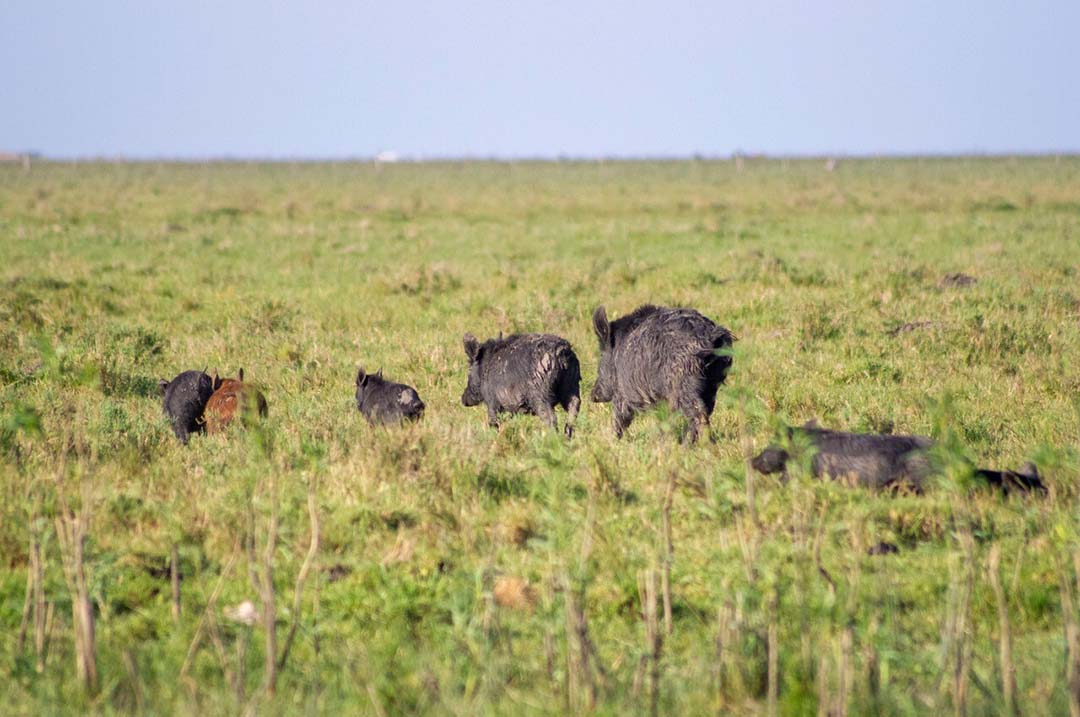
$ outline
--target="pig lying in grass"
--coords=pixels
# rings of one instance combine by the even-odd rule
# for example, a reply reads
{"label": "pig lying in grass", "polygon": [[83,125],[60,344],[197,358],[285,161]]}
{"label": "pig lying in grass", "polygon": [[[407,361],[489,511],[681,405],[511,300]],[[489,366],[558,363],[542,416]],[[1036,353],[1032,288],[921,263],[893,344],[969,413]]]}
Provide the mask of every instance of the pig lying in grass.
{"label": "pig lying in grass", "polygon": [[[852,478],[858,485],[876,490],[895,488],[904,488],[921,493],[934,470],[927,452],[935,445],[930,438],[919,436],[847,433],[820,428],[813,421],[801,427],[787,429],[789,445],[805,444],[812,453],[811,470],[815,477],[837,479]],[[1046,492],[1035,465],[1028,463],[1018,471],[974,470],[975,477],[1005,492]],[[764,474],[786,473],[788,461],[792,458],[788,448],[773,443],[751,460],[753,469]]]}

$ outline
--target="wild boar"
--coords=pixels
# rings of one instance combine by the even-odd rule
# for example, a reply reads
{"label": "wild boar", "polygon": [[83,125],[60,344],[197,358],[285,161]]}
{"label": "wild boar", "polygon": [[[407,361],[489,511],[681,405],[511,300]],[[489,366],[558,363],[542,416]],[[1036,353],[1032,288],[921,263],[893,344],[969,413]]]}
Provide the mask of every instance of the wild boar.
{"label": "wild boar", "polygon": [[190,370],[180,373],[171,381],[159,380],[159,391],[163,397],[164,411],[170,422],[173,432],[180,441],[187,445],[190,434],[204,432],[203,418],[206,405],[214,390],[213,382],[210,376],[203,371]]}
{"label": "wild boar", "polygon": [[245,420],[256,416],[265,417],[268,413],[267,401],[261,392],[252,385],[244,382],[244,370],[240,368],[237,379],[220,379],[215,373],[214,380],[214,392],[207,403],[205,411],[205,421],[208,434],[216,434],[228,427],[238,415]]}
{"label": "wild boar", "polygon": [[593,402],[612,402],[614,432],[620,438],[637,413],[664,400],[688,419],[689,425],[685,440],[695,442],[703,426],[707,427],[714,408],[717,389],[725,380],[733,359],[725,350],[731,347],[735,338],[730,331],[692,309],[644,305],[622,318],[609,322],[603,305],[595,310],[592,324],[599,341],[600,357],[597,379],[591,394]]}
{"label": "wild boar", "polygon": [[[934,445],[930,439],[922,436],[866,434],[848,433],[823,429],[811,423],[797,429],[788,429],[789,439],[807,442],[813,452],[811,467],[813,476],[837,479],[853,477],[860,485],[873,489],[897,488],[904,486],[917,492],[922,491],[925,478],[932,472],[927,452]],[[771,445],[751,460],[752,468],[764,474],[782,473],[786,471],[786,465],[790,458],[789,451],[778,445]]]}
{"label": "wild boar", "polygon": [[873,556],[896,554],[900,552],[899,547],[893,543],[885,541],[881,541],[867,549],[867,554]]}
{"label": "wild boar", "polygon": [[[787,428],[788,439],[796,443],[805,442],[813,453],[811,469],[813,476],[835,479],[852,478],[858,485],[876,490],[895,488],[906,488],[915,492],[922,492],[934,469],[928,454],[934,443],[930,438],[922,436],[847,433],[820,428],[814,421],[799,428]],[[1007,493],[1018,492],[1045,491],[1036,467],[1029,463],[1018,471],[974,470],[975,477]],[[786,448],[773,444],[752,459],[751,466],[763,474],[786,473],[786,466],[791,457]]]}
{"label": "wild boar", "polygon": [[989,485],[999,488],[1004,494],[1038,492],[1044,494],[1048,492],[1046,487],[1042,482],[1036,465],[1029,461],[1016,471],[1009,470],[977,469],[975,473],[976,477],[982,479]]}
{"label": "wild boar", "polygon": [[356,379],[356,401],[358,410],[363,414],[370,424],[392,424],[420,420],[426,407],[416,390],[405,384],[391,382],[384,379],[381,368],[376,374],[368,374],[360,367]]}
{"label": "wild boar", "polygon": [[497,427],[499,413],[536,415],[553,430],[557,430],[556,406],[562,406],[567,413],[564,433],[569,439],[580,407],[580,367],[578,359],[568,340],[549,334],[520,334],[486,341],[482,345],[472,334],[465,334],[463,341],[464,349],[470,363],[467,385],[461,399],[464,406],[486,405],[489,426]]}

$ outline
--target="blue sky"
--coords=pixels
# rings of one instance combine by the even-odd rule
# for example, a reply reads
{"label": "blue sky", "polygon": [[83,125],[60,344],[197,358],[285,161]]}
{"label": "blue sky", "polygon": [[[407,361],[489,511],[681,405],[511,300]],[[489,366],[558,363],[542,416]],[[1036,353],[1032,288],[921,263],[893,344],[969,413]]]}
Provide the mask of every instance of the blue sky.
{"label": "blue sky", "polygon": [[1,0],[0,13],[0,149],[35,149],[51,156],[206,157],[356,157],[391,149],[410,156],[614,156],[728,154],[736,150],[776,154],[1032,152],[1080,151],[1080,2],[680,2],[577,1],[377,2],[206,2]]}

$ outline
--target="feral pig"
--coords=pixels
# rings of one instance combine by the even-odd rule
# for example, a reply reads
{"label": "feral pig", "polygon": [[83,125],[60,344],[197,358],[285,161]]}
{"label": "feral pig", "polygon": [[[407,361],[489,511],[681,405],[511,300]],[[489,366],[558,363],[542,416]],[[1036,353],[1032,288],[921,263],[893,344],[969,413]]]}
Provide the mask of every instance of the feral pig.
{"label": "feral pig", "polygon": [[[874,489],[906,486],[916,491],[921,491],[925,477],[930,473],[930,464],[926,453],[932,445],[931,439],[919,436],[860,434],[831,431],[808,424],[798,429],[788,429],[789,439],[807,441],[814,452],[811,467],[814,476],[834,478],[855,477],[860,485]],[[751,461],[752,468],[762,473],[769,474],[786,472],[786,464],[790,457],[788,451],[778,445],[770,445]]]}
{"label": "feral pig", "polygon": [[214,390],[213,381],[204,371],[191,370],[180,373],[172,381],[160,380],[158,386],[164,401],[164,411],[169,420],[175,436],[185,444],[188,442],[190,434],[204,431],[203,418],[206,405]]}
{"label": "feral pig", "polygon": [[464,406],[474,406],[484,403],[487,409],[489,426],[498,427],[498,413],[537,415],[553,430],[558,430],[554,408],[560,404],[567,412],[564,434],[571,438],[574,423],[580,407],[580,368],[578,359],[568,341],[557,336],[546,334],[521,334],[487,341],[482,344],[471,334],[466,334],[462,342],[470,363],[467,385],[461,399]]}
{"label": "feral pig", "polygon": [[1035,464],[1029,461],[1024,464],[1018,471],[1007,470],[1003,471],[988,469],[977,469],[974,474],[989,485],[999,488],[1006,494],[1016,491],[1023,493],[1031,492],[1033,490],[1043,493],[1047,493],[1047,489],[1042,482]]}
{"label": "feral pig", "polygon": [[388,381],[383,378],[381,369],[375,374],[368,374],[360,367],[356,380],[356,401],[358,409],[372,425],[378,423],[387,424],[400,423],[408,420],[415,421],[421,418],[426,406],[413,388],[407,385]]}
{"label": "feral pig", "polygon": [[[812,421],[801,427],[787,429],[789,442],[805,442],[813,453],[811,469],[813,476],[834,479],[852,478],[858,485],[875,490],[904,488],[921,493],[933,469],[928,453],[935,443],[929,438],[921,436],[847,433],[820,428]],[[1034,490],[1045,491],[1034,465],[1028,464],[1020,472],[978,469],[974,472],[977,477],[1007,493],[1016,490],[1023,492]],[[752,459],[751,466],[762,474],[786,473],[786,465],[791,457],[787,449],[773,443]]]}
{"label": "feral pig", "polygon": [[253,386],[244,382],[244,373],[241,367],[237,379],[221,379],[214,375],[214,392],[207,403],[205,411],[206,430],[210,434],[221,433],[238,415],[244,420],[256,417],[265,417],[268,412],[267,401],[261,392]]}
{"label": "feral pig", "polygon": [[597,379],[591,395],[593,402],[612,402],[615,435],[620,438],[638,411],[664,401],[688,419],[689,427],[686,440],[695,442],[703,425],[707,427],[715,405],[716,391],[724,382],[733,359],[722,351],[731,347],[735,338],[727,328],[718,325],[695,310],[687,308],[669,308],[645,305],[626,316],[609,323],[604,306],[597,308],[592,319],[599,342],[600,359]]}

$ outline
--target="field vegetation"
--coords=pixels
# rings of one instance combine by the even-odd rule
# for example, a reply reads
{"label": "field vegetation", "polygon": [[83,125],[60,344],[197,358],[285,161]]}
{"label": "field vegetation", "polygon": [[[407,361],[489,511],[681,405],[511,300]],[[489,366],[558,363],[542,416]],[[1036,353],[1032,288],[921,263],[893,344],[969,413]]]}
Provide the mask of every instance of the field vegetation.
{"label": "field vegetation", "polygon": [[[6,714],[560,714],[1007,714],[1080,714],[1080,158],[972,159],[786,161],[249,164],[55,163],[0,167],[0,686]],[[460,405],[468,368],[461,337],[542,330],[567,337],[581,359],[584,397],[595,379],[598,352],[589,317],[603,303],[613,319],[646,302],[695,307],[737,335],[733,367],[712,419],[712,439],[682,447],[680,418],[664,408],[638,418],[620,442],[612,435],[610,406],[584,403],[572,441],[523,416],[488,429],[484,410]],[[933,435],[940,475],[924,495],[882,495],[814,479],[798,467],[786,482],[749,473],[746,459],[788,425],[812,419],[835,429]],[[242,367],[270,401],[268,419],[180,445],[163,415],[156,381],[205,366],[231,377]],[[354,407],[354,379],[359,366],[415,386],[428,408],[421,423],[394,429],[370,427]],[[1036,461],[1049,490],[1047,497],[1002,496],[973,482],[971,467],[1015,468]],[[869,554],[882,541],[899,552]]]}

